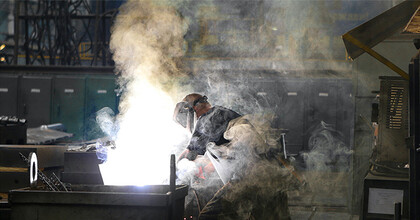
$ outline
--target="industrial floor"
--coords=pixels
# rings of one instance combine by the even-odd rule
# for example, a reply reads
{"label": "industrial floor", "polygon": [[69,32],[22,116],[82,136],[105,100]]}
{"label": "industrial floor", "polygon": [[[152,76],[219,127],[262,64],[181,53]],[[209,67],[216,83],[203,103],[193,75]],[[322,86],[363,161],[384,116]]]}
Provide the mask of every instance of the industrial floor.
{"label": "industrial floor", "polygon": [[331,219],[338,220],[358,220],[360,216],[356,215],[351,215],[348,208],[346,204],[347,202],[344,198],[339,198],[325,197],[321,195],[311,195],[299,196],[293,195],[293,192],[289,194],[289,208],[292,220],[327,220]]}
{"label": "industrial floor", "polygon": [[[318,195],[297,195],[293,192],[289,194],[289,208],[292,220],[327,220],[331,219],[338,220],[358,220],[360,216],[354,215],[350,215],[348,209],[345,205],[346,201],[342,199],[338,198],[331,198],[333,197],[326,198],[322,196]],[[10,219],[9,213],[8,209],[10,208],[7,204],[7,200],[2,200],[0,206],[0,219]]]}
{"label": "industrial floor", "polygon": [[350,214],[349,208],[351,203],[351,185],[348,173],[344,172],[309,172],[301,174],[308,183],[307,189],[296,191],[292,191],[288,193],[288,198],[289,208],[292,220],[327,220],[331,219],[338,220],[354,220],[359,219],[359,216]]}

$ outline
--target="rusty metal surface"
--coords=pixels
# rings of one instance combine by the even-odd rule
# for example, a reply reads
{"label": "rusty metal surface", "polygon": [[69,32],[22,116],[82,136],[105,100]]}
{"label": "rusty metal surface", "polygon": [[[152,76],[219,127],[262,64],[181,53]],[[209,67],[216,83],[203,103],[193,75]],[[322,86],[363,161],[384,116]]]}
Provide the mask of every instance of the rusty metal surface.
{"label": "rusty metal surface", "polygon": [[412,33],[419,34],[420,32],[420,7],[419,7],[414,14],[410,20],[405,28],[404,27],[403,33]]}
{"label": "rusty metal surface", "polygon": [[376,17],[353,29],[343,35],[343,40],[347,51],[350,58],[354,59],[364,53],[364,50],[353,44],[345,39],[345,36],[348,35],[352,36],[365,45],[371,48],[396,33],[401,32],[408,22],[414,13],[420,5],[420,1],[413,1],[405,1],[384,12]]}

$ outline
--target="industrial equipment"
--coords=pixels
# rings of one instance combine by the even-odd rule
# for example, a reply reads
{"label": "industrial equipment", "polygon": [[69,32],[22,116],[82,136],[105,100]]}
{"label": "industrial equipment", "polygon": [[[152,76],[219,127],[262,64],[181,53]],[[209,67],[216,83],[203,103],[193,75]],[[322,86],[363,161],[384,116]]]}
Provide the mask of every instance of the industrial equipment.
{"label": "industrial equipment", "polygon": [[[408,81],[400,77],[380,77],[379,111],[378,124],[378,141],[375,154],[374,163],[378,165],[374,167],[375,171],[380,172],[392,173],[393,169],[398,169],[408,175],[408,169],[404,170],[404,166],[408,163],[408,157],[409,153],[406,143],[406,139],[408,136],[409,121],[408,108],[408,89],[409,85]],[[388,167],[392,169],[385,170]]]}
{"label": "industrial equipment", "polygon": [[[39,189],[32,190],[27,188],[11,191],[9,199],[12,208],[11,217],[14,220],[56,219],[71,220],[78,219],[82,220],[97,219],[183,219],[184,202],[184,198],[187,194],[189,187],[185,185],[177,186],[175,191],[171,191],[169,185],[129,186],[111,186],[89,185],[72,185],[72,192],[61,192],[47,191]],[[171,210],[173,205],[175,212]]]}
{"label": "industrial equipment", "polygon": [[26,144],[27,140],[27,126],[26,119],[18,118],[14,116],[10,117],[8,116],[0,116],[0,144]]}
{"label": "industrial equipment", "polygon": [[395,202],[402,203],[402,212],[400,213],[403,218],[408,218],[409,214],[408,189],[409,182],[408,175],[408,166],[409,152],[406,141],[409,134],[409,116],[408,112],[409,90],[409,82],[401,77],[389,77],[381,76],[378,111],[378,133],[377,142],[370,160],[372,166],[364,180],[362,219],[393,218]]}
{"label": "industrial equipment", "polygon": [[61,174],[63,182],[74,184],[93,184],[102,185],[103,183],[102,177],[98,166],[102,161],[99,160],[96,152],[69,151],[64,152],[64,170],[62,174]]}
{"label": "industrial equipment", "polygon": [[124,186],[84,185],[71,185],[71,191],[59,190],[50,190],[49,184],[43,186],[39,185],[34,188],[26,188],[9,191],[9,201],[11,205],[11,219],[15,220],[40,219],[86,219],[183,219],[184,203],[185,197],[188,192],[188,186],[184,185],[175,186],[175,155],[171,155],[170,178],[169,185]]}
{"label": "industrial equipment", "polygon": [[36,153],[38,160],[38,165],[44,172],[49,174],[53,172],[59,174],[62,170],[64,158],[64,153],[67,147],[63,146],[49,145],[0,145],[0,196],[3,195],[6,197],[9,190],[18,188],[29,187],[29,179],[28,164],[21,160],[20,154],[27,155],[32,152]]}

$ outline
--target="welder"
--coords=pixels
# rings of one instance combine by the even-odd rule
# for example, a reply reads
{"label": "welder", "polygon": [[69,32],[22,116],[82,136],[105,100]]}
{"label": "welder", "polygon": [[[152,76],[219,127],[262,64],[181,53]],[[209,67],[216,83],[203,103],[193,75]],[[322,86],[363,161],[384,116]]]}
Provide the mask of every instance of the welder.
{"label": "welder", "polygon": [[[258,133],[246,116],[242,116],[232,110],[218,106],[212,107],[205,96],[194,93],[188,95],[175,107],[174,120],[190,131],[192,136],[187,148],[180,156],[179,160],[186,158],[194,161],[198,155],[206,154],[212,162],[224,185],[213,197],[200,212],[199,219],[246,219],[250,218],[267,219],[291,219],[287,205],[287,195],[283,190],[275,187],[268,187],[262,184],[281,186],[285,182],[284,173],[275,165],[268,160],[262,159],[261,155],[268,151],[265,142]],[[275,176],[269,175],[259,175],[271,171]],[[220,165],[218,170],[216,164]]]}
{"label": "welder", "polygon": [[225,132],[229,122],[233,119],[240,117],[241,115],[232,110],[219,106],[213,106],[208,102],[207,97],[196,93],[193,93],[188,95],[179,103],[176,106],[174,114],[174,120],[190,131],[192,135],[191,139],[187,148],[178,159],[186,158],[190,160],[195,160],[198,155],[203,155],[206,151],[206,145],[211,142],[212,142],[219,146],[228,142],[230,142],[223,137],[224,132]]}

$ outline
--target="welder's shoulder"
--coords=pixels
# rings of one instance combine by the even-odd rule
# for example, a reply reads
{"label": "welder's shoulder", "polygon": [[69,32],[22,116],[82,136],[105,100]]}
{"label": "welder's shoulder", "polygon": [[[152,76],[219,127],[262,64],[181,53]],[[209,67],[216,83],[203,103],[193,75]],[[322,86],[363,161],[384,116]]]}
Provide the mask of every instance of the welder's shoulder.
{"label": "welder's shoulder", "polygon": [[220,115],[229,120],[231,120],[240,117],[241,115],[234,111],[230,109],[226,108],[222,106],[214,106],[214,110],[216,115]]}

